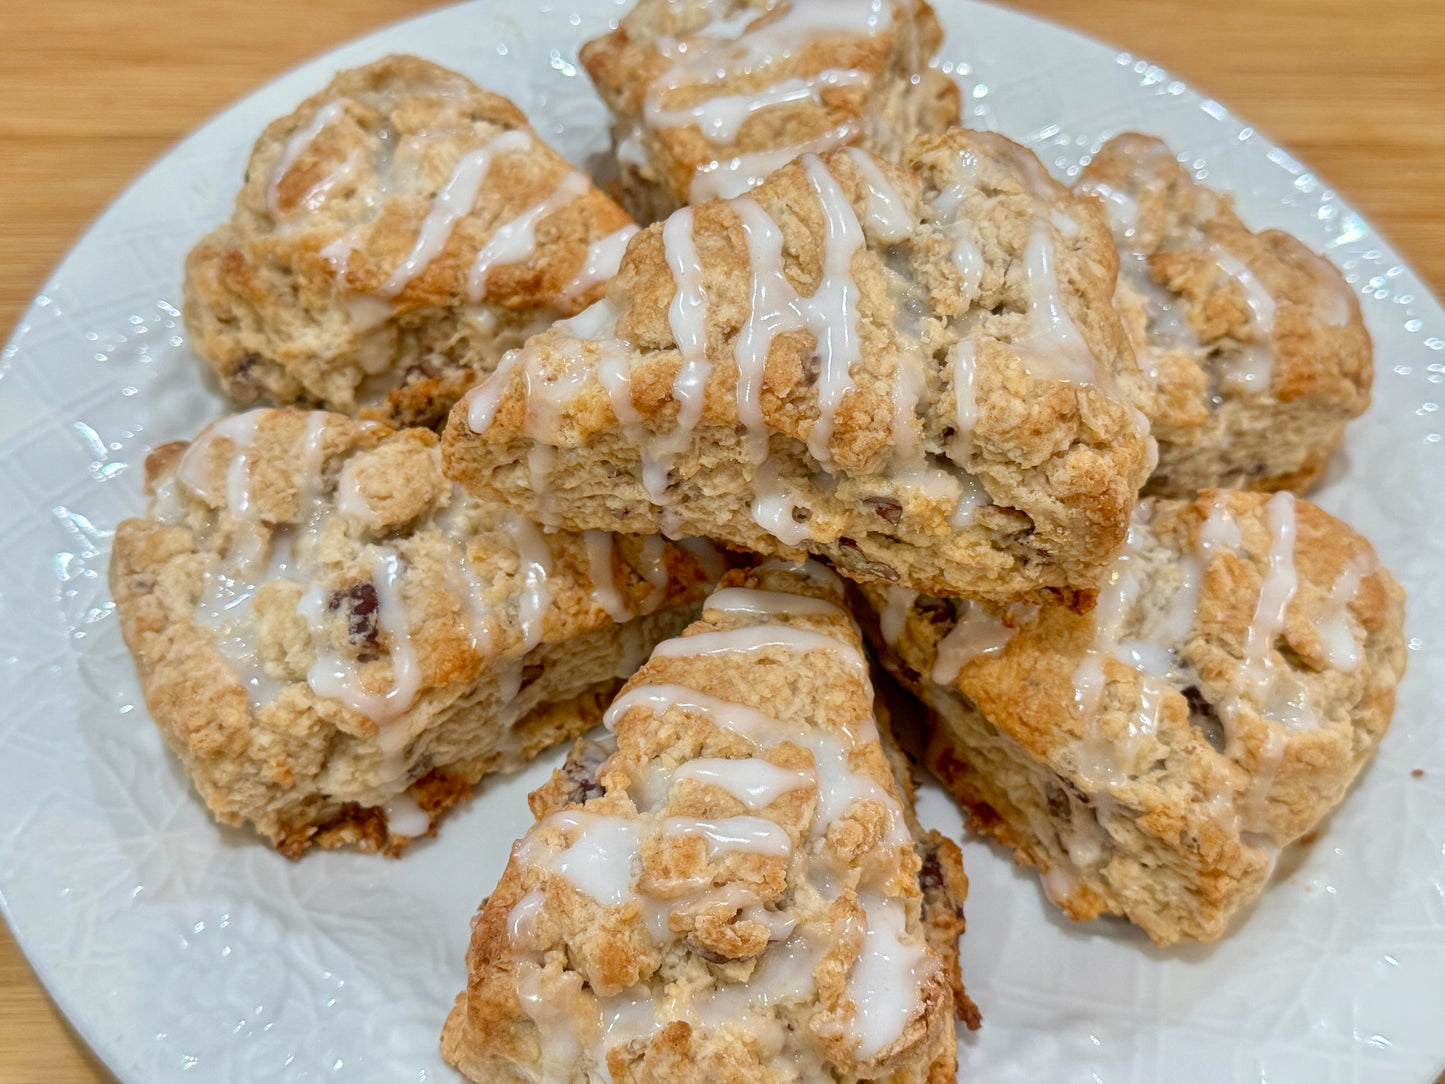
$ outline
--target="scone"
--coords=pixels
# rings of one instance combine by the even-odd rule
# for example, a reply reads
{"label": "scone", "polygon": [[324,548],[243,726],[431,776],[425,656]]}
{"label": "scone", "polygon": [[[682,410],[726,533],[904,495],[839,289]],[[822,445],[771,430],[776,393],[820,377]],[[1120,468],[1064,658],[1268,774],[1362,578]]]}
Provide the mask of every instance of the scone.
{"label": "scone", "polygon": [[1102,200],[1121,253],[1118,305],[1142,367],[1157,384],[1157,410],[1151,418],[1160,461],[1144,492],[1186,500],[1211,487],[1303,491],[1324,469],[1349,420],[1363,413],[1371,401],[1372,347],[1355,294],[1332,264],[1283,231],[1250,232],[1237,218],[1228,199],[1196,184],[1162,141],[1130,133],[1109,141],[1084,171],[1075,189]]}
{"label": "scone", "polygon": [[959,91],[952,79],[928,65],[943,37],[935,16],[925,0],[640,0],[613,31],[582,46],[581,61],[613,115],[613,134],[625,204],[642,222],[652,222],[687,204],[737,196],[798,155],[857,144],[891,160],[915,134],[941,132],[959,120]]}
{"label": "scone", "polygon": [[[468,957],[468,982],[442,1033],[444,1057],[476,1082],[780,1082],[885,1080],[897,1083],[955,1080],[955,997],[948,959],[955,954],[961,867],[956,849],[938,839],[929,861],[921,861],[873,719],[871,688],[857,628],[839,605],[842,584],[821,566],[789,567],[773,562],[750,574],[730,573],[684,636],[663,643],[608,710],[614,751],[585,744],[531,801],[538,822],[515,847],[499,884],[476,917]],[[946,908],[946,934],[930,948],[928,905]]]}
{"label": "scone", "polygon": [[1219,938],[1234,914],[1262,891],[1280,848],[1312,830],[1340,800],[1388,727],[1405,659],[1402,592],[1365,540],[1344,524],[1292,495],[1215,490],[1191,502],[1149,498],[1141,504],[1129,541],[1093,614],[1083,617],[1059,607],[992,610],[980,605],[865,587],[879,617],[873,632],[886,665],[933,710],[934,725],[919,732],[925,761],[972,815],[972,823],[1041,871],[1046,893],[1075,920],[1108,913],[1126,916],[1161,944]]}
{"label": "scone", "polygon": [[1137,491],[1152,467],[1144,384],[1111,303],[1118,257],[1096,205],[1053,183],[1030,152],[998,135],[956,130],[913,143],[900,169],[855,148],[800,158],[745,197],[685,208],[633,240],[604,303],[533,338],[453,410],[442,444],[448,473],[484,499],[500,499],[527,516],[569,527],[705,536],[782,557],[823,554],[853,578],[901,584],[930,593],[1008,600],[1057,598],[1085,607],[1125,538]]}
{"label": "scone", "polygon": [[635,227],[625,212],[541,140],[511,101],[477,87],[465,77],[415,57],[395,56],[338,75],[330,86],[266,129],[252,153],[232,219],[201,241],[187,259],[184,313],[193,348],[215,369],[226,392],[238,403],[312,404],[352,415],[361,412],[396,425],[437,426],[466,387],[529,334],[596,301]]}
{"label": "scone", "polygon": [[484,773],[516,769],[538,752],[594,726],[613,691],[658,641],[677,632],[695,615],[709,578],[691,552],[658,539],[546,533],[507,512],[482,504],[442,478],[435,434],[425,429],[398,431],[324,412],[260,410],[215,422],[193,443],[160,446],[146,461],[150,515],[119,524],[109,574],[123,633],[135,658],[151,713],[217,819],[229,825],[248,822],[282,852],[295,857],[311,844],[393,852],[431,827]]}

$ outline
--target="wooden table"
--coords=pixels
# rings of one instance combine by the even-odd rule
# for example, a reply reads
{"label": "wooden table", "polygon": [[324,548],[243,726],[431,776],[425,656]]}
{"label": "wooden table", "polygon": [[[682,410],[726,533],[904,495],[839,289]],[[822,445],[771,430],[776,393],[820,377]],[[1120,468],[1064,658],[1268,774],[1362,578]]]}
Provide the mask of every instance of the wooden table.
{"label": "wooden table", "polygon": [[[6,153],[0,175],[0,330],[7,334],[52,267],[121,188],[180,137],[238,97],[308,57],[365,32],[432,7],[426,0],[307,0],[254,0],[240,5],[199,0],[0,0],[7,50],[0,72],[0,141]],[[1445,7],[1437,0],[1396,0],[1385,9],[1347,0],[1052,0],[1015,0],[1015,6],[1066,23],[1156,62],[1229,106],[1311,165],[1386,234],[1439,294],[1445,290],[1445,108]],[[0,1084],[94,1082],[112,1079],[59,1016],[0,923]]]}

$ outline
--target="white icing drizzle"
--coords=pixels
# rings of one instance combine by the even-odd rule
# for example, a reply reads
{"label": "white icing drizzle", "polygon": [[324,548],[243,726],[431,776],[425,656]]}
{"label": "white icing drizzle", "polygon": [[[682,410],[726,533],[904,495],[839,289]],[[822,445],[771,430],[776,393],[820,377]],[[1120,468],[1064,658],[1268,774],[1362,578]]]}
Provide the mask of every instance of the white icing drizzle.
{"label": "white icing drizzle", "polygon": [[592,584],[591,597],[615,622],[622,623],[630,620],[634,615],[616,586],[612,563],[615,537],[609,532],[589,529],[584,535]]}
{"label": "white icing drizzle", "polygon": [[861,674],[866,675],[866,663],[859,651],[851,645],[830,635],[786,626],[759,625],[693,635],[664,641],[654,649],[653,657],[688,657],[736,652],[752,652],[774,647],[797,653],[820,651],[834,652]]}
{"label": "white icing drizzle", "polygon": [[548,582],[552,569],[551,552],[540,530],[534,525],[518,516],[510,516],[506,527],[516,546],[519,564],[519,572],[524,584],[523,592],[518,604],[518,619],[522,634],[524,650],[529,650],[541,642],[543,635],[543,622],[552,600]]}
{"label": "white icing drizzle", "polygon": [[937,684],[950,685],[956,680],[963,666],[977,658],[1001,654],[1016,632],[978,602],[969,602],[964,612],[955,625],[939,643],[931,678]]}
{"label": "white icing drizzle", "polygon": [[[264,526],[250,494],[252,449],[262,411],[254,410],[224,418],[208,427],[201,439],[191,443],[181,457],[176,473],[179,482],[213,507],[226,508],[232,522],[232,534],[226,555],[227,567],[239,573],[246,573],[261,561],[266,543]],[[208,485],[209,468],[215,441],[222,438],[229,440],[232,446],[231,458],[226,472],[224,496],[213,492]]]}
{"label": "white icing drizzle", "polygon": [[977,406],[975,386],[975,377],[977,362],[977,349],[975,341],[970,337],[959,340],[948,352],[947,359],[951,363],[952,385],[955,396],[955,421],[956,431],[953,446],[950,450],[950,458],[960,465],[966,465],[973,449],[972,433],[977,421]]}
{"label": "white icing drizzle", "polygon": [[394,796],[382,805],[387,819],[387,829],[389,834],[397,836],[418,837],[424,835],[429,831],[431,824],[430,818],[413,797],[404,792]]}
{"label": "white icing drizzle", "polygon": [[753,810],[764,809],[786,794],[816,784],[816,775],[811,769],[791,769],[778,766],[760,758],[733,759],[699,758],[685,763],[674,773],[672,781],[675,785],[685,780],[694,780],[702,784],[720,788]]}
{"label": "white icing drizzle", "polygon": [[825,468],[833,464],[829,444],[832,434],[834,416],[846,392],[853,388],[850,366],[860,358],[860,341],[857,328],[859,289],[851,274],[851,261],[864,242],[861,226],[835,178],[814,154],[803,157],[803,168],[819,199],[825,219],[825,244],[823,256],[823,277],[813,295],[800,304],[818,343],[820,367],[816,384],[820,413],[808,437],[809,452]]}
{"label": "white icing drizzle", "polygon": [[901,641],[907,618],[918,596],[917,592],[912,589],[890,585],[884,588],[886,599],[883,609],[879,612],[880,630],[886,644],[891,648],[897,649]]}
{"label": "white icing drizzle", "polygon": [[1100,376],[1097,363],[1082,334],[1067,310],[1056,271],[1053,238],[1048,226],[1036,219],[1024,256],[1024,266],[1029,288],[1029,330],[1017,343],[1027,371],[1053,379],[1083,384],[1098,384]]}
{"label": "white icing drizzle", "polygon": [[965,207],[966,189],[974,186],[978,165],[977,157],[971,150],[963,149],[957,152],[956,167],[958,181],[940,191],[934,201],[938,224],[952,240],[951,260],[960,277],[961,289],[966,299],[978,297],[984,266],[984,261],[973,224],[967,216]]}
{"label": "white icing drizzle", "polygon": [[1079,184],[1076,190],[1081,194],[1093,196],[1101,205],[1112,234],[1121,246],[1134,238],[1137,232],[1140,208],[1137,199],[1125,192],[1120,191],[1101,181],[1089,179]]}
{"label": "white icing drizzle", "polygon": [[[620,906],[635,897],[636,864],[640,850],[642,825],[634,819],[601,815],[578,810],[565,810],[552,814],[540,822],[516,848],[519,861],[557,874],[567,879],[577,890],[607,906]],[[571,844],[554,852],[542,842],[541,834],[550,831],[574,834]]]}
{"label": "white icing drizzle", "polygon": [[440,254],[450,237],[456,222],[471,211],[482,183],[496,155],[523,152],[531,146],[531,138],[525,131],[506,131],[459,159],[448,180],[435,196],[408,256],[392,272],[377,292],[382,297],[395,297]]}
{"label": "white icing drizzle", "polygon": [[923,944],[906,944],[903,940],[906,930],[906,911],[902,900],[873,893],[862,893],[858,901],[865,911],[867,930],[862,948],[848,979],[846,995],[855,1006],[854,1029],[860,1036],[855,1053],[859,1059],[873,1059],[901,1036],[908,1022],[919,1012],[922,988],[938,969],[938,961],[930,958]]}
{"label": "white icing drizzle", "polygon": [[751,93],[720,95],[681,109],[663,109],[657,83],[650,89],[644,101],[644,117],[654,129],[663,129],[696,126],[703,136],[714,144],[730,143],[735,140],[743,123],[756,113],[775,106],[810,102],[820,105],[823,88],[867,84],[871,77],[859,70],[826,69],[808,77],[791,77]]}
{"label": "white icing drizzle", "polygon": [[745,428],[749,451],[754,463],[761,463],[768,455],[768,438],[761,409],[760,398],[764,369],[774,339],[781,333],[804,329],[809,325],[798,307],[798,295],[783,273],[782,252],[783,236],[780,229],[755,201],[742,196],[731,203],[739,218],[748,243],[751,273],[750,312],[735,341],[734,356],[738,368],[737,399],[738,416]]}
{"label": "white icing drizzle", "polygon": [[1276,306],[1275,300],[1268,290],[1253,273],[1245,262],[1221,245],[1211,247],[1211,255],[1221,272],[1240,286],[1247,304],[1251,311],[1257,335],[1267,341],[1272,336]]}
{"label": "white icing drizzle", "polygon": [[1224,501],[1217,497],[1212,502],[1205,522],[1199,530],[1200,547],[1208,555],[1225,552],[1238,553],[1242,546],[1242,536],[1238,524]]}
{"label": "white icing drizzle", "polygon": [[643,613],[652,613],[665,600],[670,581],[670,577],[666,561],[666,548],[662,537],[658,535],[649,535],[643,538],[639,552],[639,572],[652,589],[641,608]]}
{"label": "white icing drizzle", "polygon": [[536,501],[537,518],[543,526],[556,527],[560,525],[560,518],[554,507],[554,495],[548,482],[554,468],[557,453],[557,449],[548,444],[536,440],[528,451],[527,463],[530,487]]}
{"label": "white icing drizzle", "polygon": [[774,857],[789,857],[792,852],[792,843],[786,831],[772,821],[754,816],[737,816],[715,820],[675,817],[666,818],[662,823],[663,836],[700,837],[706,841],[708,861],[714,860],[719,854],[734,852],[751,853]]}
{"label": "white icing drizzle", "polygon": [[570,301],[582,295],[596,283],[609,280],[615,276],[629,241],[639,230],[638,226],[630,223],[612,233],[590,243],[581,269],[562,291],[561,300]]}
{"label": "white icing drizzle", "polygon": [[715,592],[705,601],[705,612],[743,613],[777,619],[793,616],[819,616],[843,618],[847,616],[841,608],[827,600],[792,593],[740,588],[727,588]]}
{"label": "white icing drizzle", "polygon": [[515,950],[530,951],[536,946],[537,932],[536,927],[539,917],[545,913],[546,896],[541,890],[533,889],[522,896],[508,913],[508,941]]}
{"label": "white icing drizzle", "polygon": [[592,186],[587,175],[575,170],[566,173],[551,193],[544,199],[498,227],[478,253],[469,271],[467,283],[467,294],[472,303],[479,303],[487,294],[487,277],[493,267],[521,262],[531,257],[536,250],[536,229],[539,223],[587,193]]}
{"label": "white icing drizzle", "polygon": [[854,121],[846,121],[808,140],[771,150],[757,151],[711,162],[699,168],[690,182],[689,203],[696,204],[713,199],[729,199],[742,195],[772,173],[803,155],[823,153],[851,142],[859,135],[860,128]]}
{"label": "white icing drizzle", "polygon": [[[324,130],[344,118],[346,114],[346,101],[339,99],[331,101],[320,107],[307,124],[294,132],[288,139],[269,177],[266,194],[266,206],[273,216],[280,217],[282,213],[279,206],[279,189],[282,182],[301,156]],[[334,175],[313,186],[299,201],[305,205],[319,188],[330,187],[336,179]]]}
{"label": "white icing drizzle", "polygon": [[502,396],[509,386],[513,372],[523,365],[524,352],[521,347],[507,352],[495,371],[468,392],[464,399],[468,407],[468,428],[475,433],[483,433],[491,426]]}
{"label": "white icing drizzle", "polygon": [[917,222],[905,205],[902,197],[889,181],[873,156],[867,152],[855,147],[846,152],[857,168],[869,190],[863,223],[865,233],[884,244],[894,244],[909,238]]}
{"label": "white icing drizzle", "polygon": [[[308,672],[307,681],[317,695],[337,700],[383,727],[397,718],[413,705],[420,687],[422,674],[400,588],[402,566],[400,556],[390,547],[378,547],[371,571],[371,582],[377,597],[377,628],[389,636],[392,685],[385,693],[373,693],[360,680],[360,665],[356,660],[343,657],[332,648],[324,630],[325,600],[318,585],[304,593],[297,610],[310,622],[316,644],[316,661]],[[383,731],[382,740],[385,746],[387,733]]]}
{"label": "white icing drizzle", "polygon": [[521,959],[515,965],[517,995],[522,1008],[538,1027],[540,1045],[539,1079],[548,1082],[570,1080],[573,1068],[583,1050],[575,1021],[570,1011],[543,992],[541,965],[532,959]]}
{"label": "white icing drizzle", "polygon": [[664,255],[676,284],[676,291],[668,312],[669,326],[682,357],[682,365],[674,382],[673,395],[679,406],[677,422],[671,439],[659,443],[665,445],[664,454],[675,455],[685,448],[702,415],[706,386],[712,367],[707,355],[707,325],[708,303],[701,265],[693,239],[693,209],[686,206],[668,218],[663,229]]}
{"label": "white icing drizzle", "polygon": [[992,499],[983,484],[977,477],[964,473],[955,476],[962,486],[962,492],[954,511],[948,517],[949,525],[955,528],[966,528],[973,524],[977,510],[992,503]]}
{"label": "white icing drizzle", "polygon": [[[680,88],[723,86],[734,76],[765,71],[806,44],[821,37],[874,36],[892,21],[892,6],[880,0],[791,0],[780,17],[752,31],[751,24],[769,13],[746,8],[731,19],[719,19],[681,41],[665,37],[657,40],[656,47],[671,63],[646,89],[643,106],[644,121],[654,130],[694,125],[714,145],[734,141],[745,121],[762,110],[809,101],[820,104],[824,88],[868,84],[872,77],[861,70],[829,69],[806,76],[788,76],[748,93],[723,93],[681,109],[666,109],[663,98]],[[823,151],[853,140],[859,131],[850,121],[800,144],[717,159],[700,167],[691,180],[690,203],[737,196],[798,154]],[[618,154],[643,159],[640,131],[622,142]]]}
{"label": "white icing drizzle", "polygon": [[1237,684],[1243,689],[1252,690],[1261,706],[1266,704],[1275,679],[1274,642],[1284,628],[1286,611],[1298,588],[1298,579],[1293,560],[1296,529],[1294,498],[1292,493],[1285,491],[1272,496],[1265,507],[1271,530],[1271,542],[1268,554],[1268,568],[1263,580],[1255,613],[1248,630],[1243,661]]}
{"label": "white icing drizzle", "polygon": [[1361,660],[1360,645],[1351,626],[1349,611],[1350,604],[1358,595],[1364,579],[1378,571],[1378,560],[1372,551],[1366,550],[1356,554],[1347,562],[1334,583],[1323,611],[1315,621],[1315,629],[1321,640],[1329,666],[1350,674],[1357,669]]}

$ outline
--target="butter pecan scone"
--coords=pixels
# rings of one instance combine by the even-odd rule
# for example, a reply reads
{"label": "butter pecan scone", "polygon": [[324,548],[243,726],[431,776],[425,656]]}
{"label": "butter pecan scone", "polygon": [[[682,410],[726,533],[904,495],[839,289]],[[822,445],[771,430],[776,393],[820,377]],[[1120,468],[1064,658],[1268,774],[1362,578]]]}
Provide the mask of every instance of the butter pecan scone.
{"label": "butter pecan scone", "polygon": [[626,205],[643,223],[657,220],[686,204],[737,196],[798,155],[857,144],[892,160],[915,134],[940,132],[959,121],[959,93],[953,79],[928,66],[943,37],[932,9],[922,0],[640,0],[612,32],[583,46],[580,59],[613,114],[613,135]]}
{"label": "butter pecan scone", "polygon": [[1164,143],[1149,137],[1127,133],[1109,141],[1084,171],[1076,189],[1102,200],[1122,255],[1118,304],[1141,365],[1157,384],[1157,409],[1152,418],[1160,461],[1144,492],[1186,499],[1210,487],[1303,491],[1324,469],[1349,420],[1363,413],[1371,401],[1372,345],[1356,298],[1338,270],[1289,234],[1274,229],[1254,234],[1239,221],[1228,199],[1194,182]]}
{"label": "butter pecan scone", "polygon": [[1159,943],[1219,938],[1234,914],[1262,891],[1280,848],[1312,830],[1341,799],[1388,727],[1405,659],[1402,592],[1365,539],[1339,521],[1292,495],[1215,490],[1191,502],[1149,498],[1140,507],[1129,541],[1093,614],[1083,617],[1059,607],[1003,609],[867,587],[884,661],[935,713],[923,758],[972,815],[972,823],[1041,871],[1046,893],[1075,920],[1110,912],[1128,917]]}
{"label": "butter pecan scone", "polygon": [[856,626],[840,607],[840,581],[819,567],[774,566],[749,575],[731,572],[684,636],[661,644],[607,712],[616,751],[583,748],[531,802],[539,822],[515,847],[501,881],[476,918],[468,958],[468,982],[443,1032],[443,1055],[474,1081],[649,1082],[954,1081],[954,1000],[947,962],[928,947],[924,883],[936,887],[947,873],[921,863],[872,715],[872,692]]}
{"label": "butter pecan scone", "polygon": [[338,75],[331,85],[267,128],[253,151],[232,219],[200,242],[186,260],[185,316],[193,346],[215,369],[226,392],[237,402],[307,403],[403,425],[438,425],[465,389],[526,335],[597,300],[634,226],[625,213],[539,138],[514,104],[453,72],[415,57],[395,56]]}
{"label": "butter pecan scone", "polygon": [[515,770],[541,750],[594,726],[611,694],[655,643],[686,625],[704,594],[707,578],[691,554],[660,539],[547,533],[509,513],[481,504],[442,478],[435,434],[421,428],[399,432],[323,412],[260,410],[218,421],[191,444],[162,445],[147,460],[147,484],[154,497],[148,517],[123,521],[115,536],[110,580],[125,638],[135,658],[150,711],[218,821],[250,825],[292,857],[311,844],[394,851],[430,828],[486,772]]}
{"label": "butter pecan scone", "polygon": [[448,473],[478,494],[564,526],[705,535],[772,555],[824,554],[853,578],[902,584],[934,594],[1086,603],[1125,537],[1137,491],[1151,468],[1145,387],[1112,305],[1117,254],[1095,204],[1053,183],[1030,152],[997,135],[956,130],[912,143],[902,170],[854,149],[801,158],[743,197],[683,209],[633,240],[604,303],[535,337],[455,408],[443,438]]}

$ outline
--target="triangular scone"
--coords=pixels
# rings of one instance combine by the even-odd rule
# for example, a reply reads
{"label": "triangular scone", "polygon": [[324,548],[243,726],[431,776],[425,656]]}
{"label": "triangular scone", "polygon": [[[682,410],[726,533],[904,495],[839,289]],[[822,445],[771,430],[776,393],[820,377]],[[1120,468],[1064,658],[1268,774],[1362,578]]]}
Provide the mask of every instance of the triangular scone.
{"label": "triangular scone", "polygon": [[609,33],[582,46],[581,60],[613,114],[613,135],[626,205],[642,221],[651,222],[686,204],[739,195],[796,156],[856,144],[892,160],[915,134],[941,132],[959,121],[959,91],[953,79],[928,65],[943,37],[933,11],[923,0],[726,0],[716,3],[641,0]]}
{"label": "triangular scone", "polygon": [[187,259],[185,315],[193,346],[213,367],[236,402],[311,403],[353,415],[366,406],[371,416],[399,425],[439,425],[456,399],[507,350],[558,317],[575,313],[598,298],[634,228],[630,217],[540,139],[514,104],[453,72],[416,57],[394,56],[338,75],[328,87],[267,128],[252,153],[233,218],[198,244]]}
{"label": "triangular scone", "polygon": [[945,871],[933,863],[925,874],[874,723],[871,684],[855,624],[841,608],[840,581],[820,566],[784,567],[774,563],[750,574],[729,574],[684,636],[662,643],[608,711],[617,751],[576,759],[532,800],[538,824],[514,847],[506,871],[473,926],[467,985],[442,1034],[444,1056],[475,1081],[650,1082],[953,1081],[955,1069],[954,999],[946,963],[927,947],[920,877],[936,888]]}
{"label": "triangular scone", "polygon": [[422,428],[399,432],[323,412],[260,410],[216,422],[190,444],[162,445],[147,459],[147,484],[154,497],[148,518],[124,520],[116,533],[109,575],[124,636],[137,662],[150,711],[219,821],[250,824],[291,857],[313,844],[395,850],[423,833],[486,772],[516,770],[537,753],[596,724],[609,696],[658,641],[677,632],[695,615],[709,578],[692,554],[661,539],[546,533],[511,513],[480,503],[442,477],[435,434]]}
{"label": "triangular scone", "polygon": [[1219,938],[1232,917],[1264,888],[1280,848],[1319,826],[1372,755],[1388,726],[1406,659],[1402,592],[1366,540],[1338,520],[1287,492],[1274,495],[1215,490],[1192,502],[1150,498],[1141,503],[1130,540],[1092,614],[1083,617],[1060,607],[994,609],[892,589],[863,588],[879,614],[873,633],[885,664],[934,711],[934,723],[917,736],[925,761],[970,812],[975,827],[1014,849],[1018,860],[1040,869],[1048,896],[1076,920],[1111,912],[1128,917],[1159,943]]}
{"label": "triangular scone", "polygon": [[633,239],[605,302],[533,339],[457,406],[442,444],[448,473],[480,496],[499,499],[534,519],[569,526],[712,536],[765,554],[823,554],[854,578],[902,584],[931,593],[1007,600],[1057,598],[1087,605],[1106,564],[1122,546],[1138,488],[1152,467],[1145,388],[1111,302],[1118,256],[1097,206],[1052,182],[1030,152],[997,135],[958,130],[914,142],[901,170],[854,149],[800,158],[746,196],[684,209]]}
{"label": "triangular scone", "polygon": [[1151,420],[1160,460],[1144,492],[1187,499],[1210,487],[1303,491],[1322,473],[1348,422],[1369,407],[1373,349],[1356,296],[1337,268],[1283,231],[1250,232],[1234,213],[1230,201],[1196,182],[1164,143],[1151,137],[1127,133],[1108,142],[1084,171],[1075,190],[1101,199],[1121,253],[1118,305],[1142,368],[1157,384],[1157,408]]}

